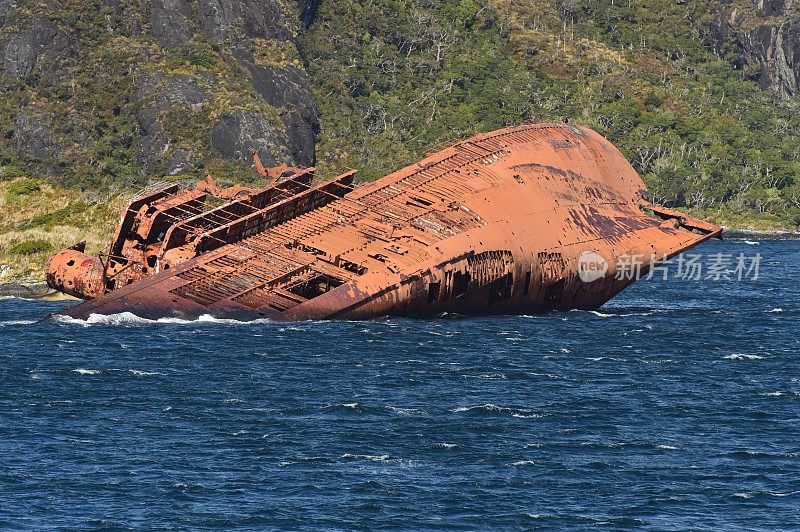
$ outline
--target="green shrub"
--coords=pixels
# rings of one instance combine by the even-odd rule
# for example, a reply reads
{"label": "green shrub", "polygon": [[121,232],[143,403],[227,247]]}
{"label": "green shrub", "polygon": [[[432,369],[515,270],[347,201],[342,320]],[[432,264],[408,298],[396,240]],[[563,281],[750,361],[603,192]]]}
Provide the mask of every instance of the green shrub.
{"label": "green shrub", "polygon": [[211,69],[217,64],[218,60],[212,49],[200,43],[189,43],[171,52],[168,61],[168,66],[173,69],[179,68],[183,65],[190,65],[206,69]]}
{"label": "green shrub", "polygon": [[12,254],[21,255],[33,255],[39,253],[44,253],[52,251],[53,245],[49,242],[42,239],[31,240],[22,242],[12,245],[10,250]]}
{"label": "green shrub", "polygon": [[73,216],[80,214],[87,210],[90,205],[79,200],[78,202],[72,203],[57,211],[40,215],[21,223],[17,228],[23,230],[43,226],[48,226],[66,222]]}
{"label": "green shrub", "polygon": [[[3,166],[0,170],[0,180],[5,181],[11,181],[25,176],[24,172],[16,166],[11,165],[9,166]],[[0,152],[0,159],[5,163],[12,161],[13,156],[10,152]]]}
{"label": "green shrub", "polygon": [[37,181],[29,178],[22,178],[14,181],[9,185],[7,192],[7,201],[11,203],[15,202],[22,197],[27,196],[36,192],[40,191],[40,186]]}

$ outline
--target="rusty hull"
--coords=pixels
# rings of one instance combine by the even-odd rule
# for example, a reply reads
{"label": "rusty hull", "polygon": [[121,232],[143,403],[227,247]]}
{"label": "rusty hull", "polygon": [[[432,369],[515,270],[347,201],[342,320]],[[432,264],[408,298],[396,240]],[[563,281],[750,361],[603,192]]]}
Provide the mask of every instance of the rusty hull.
{"label": "rusty hull", "polygon": [[[53,287],[88,299],[62,313],[74,317],[129,312],[148,318],[213,316],[252,319],[264,317],[285,320],[328,319],[365,319],[381,316],[431,317],[447,312],[469,315],[545,312],[556,309],[596,309],[633,281],[616,277],[616,258],[626,255],[670,257],[721,233],[721,228],[647,202],[644,184],[615,146],[590,129],[560,124],[536,124],[508,128],[467,139],[377,181],[354,188],[353,171],[316,187],[310,184],[314,169],[282,171],[289,177],[261,189],[219,190],[210,182],[180,192],[176,187],[158,189],[135,199],[125,213],[103,269],[75,248],[55,255],[47,276]],[[611,265],[601,278],[585,283],[578,275],[580,254],[588,251],[598,254]],[[217,207],[209,207],[209,198],[216,198]]]}

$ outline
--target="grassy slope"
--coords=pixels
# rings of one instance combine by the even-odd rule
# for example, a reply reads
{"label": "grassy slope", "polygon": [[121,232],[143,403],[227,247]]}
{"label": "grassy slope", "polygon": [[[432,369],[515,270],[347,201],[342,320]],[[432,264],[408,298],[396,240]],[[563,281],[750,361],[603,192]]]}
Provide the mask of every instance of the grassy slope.
{"label": "grassy slope", "polygon": [[[55,251],[83,240],[87,241],[87,251],[94,254],[105,250],[115,230],[124,201],[121,196],[88,199],[85,194],[73,189],[65,189],[46,182],[20,179],[8,182],[0,182],[0,212],[4,213],[0,221],[0,282],[16,279],[43,279],[43,267],[48,257]],[[22,193],[15,192],[21,183],[27,184],[36,183]]]}

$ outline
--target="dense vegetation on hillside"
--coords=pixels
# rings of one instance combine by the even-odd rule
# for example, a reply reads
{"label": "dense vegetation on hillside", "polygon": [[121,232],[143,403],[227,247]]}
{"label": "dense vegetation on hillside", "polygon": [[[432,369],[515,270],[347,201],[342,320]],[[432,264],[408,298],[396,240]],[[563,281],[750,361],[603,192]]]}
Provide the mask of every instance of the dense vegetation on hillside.
{"label": "dense vegetation on hillside", "polygon": [[800,117],[797,103],[763,91],[733,67],[733,58],[717,58],[710,50],[706,32],[718,2],[569,0],[532,2],[456,0],[442,2],[374,0],[367,2],[325,2],[302,44],[315,90],[323,111],[318,155],[325,164],[359,167],[368,178],[410,161],[442,142],[521,121],[573,121],[591,126],[615,142],[644,177],[657,201],[676,206],[709,209],[723,205],[797,223],[800,204]]}

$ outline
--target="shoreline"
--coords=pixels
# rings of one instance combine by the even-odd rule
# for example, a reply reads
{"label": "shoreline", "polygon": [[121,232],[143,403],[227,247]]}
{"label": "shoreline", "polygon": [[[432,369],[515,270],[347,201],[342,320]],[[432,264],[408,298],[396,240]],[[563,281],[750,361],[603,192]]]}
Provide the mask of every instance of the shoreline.
{"label": "shoreline", "polygon": [[722,238],[736,240],[748,239],[759,240],[800,240],[800,231],[776,230],[778,231],[761,231],[749,229],[729,228],[723,226]]}

